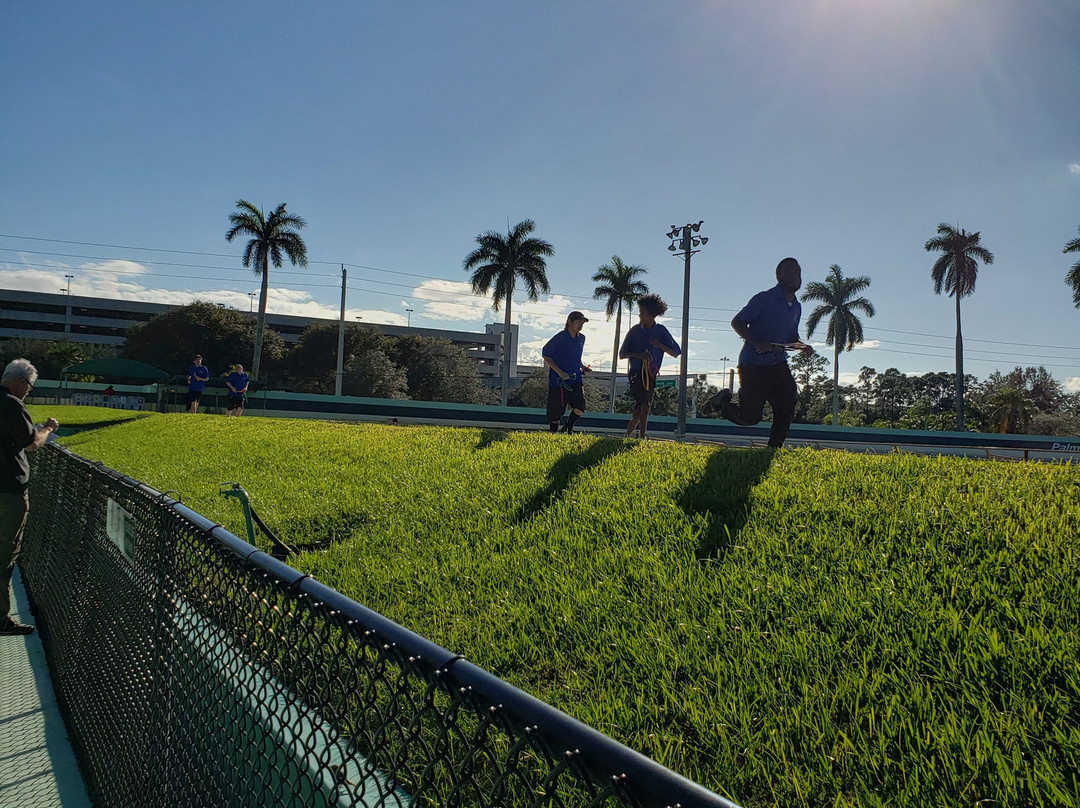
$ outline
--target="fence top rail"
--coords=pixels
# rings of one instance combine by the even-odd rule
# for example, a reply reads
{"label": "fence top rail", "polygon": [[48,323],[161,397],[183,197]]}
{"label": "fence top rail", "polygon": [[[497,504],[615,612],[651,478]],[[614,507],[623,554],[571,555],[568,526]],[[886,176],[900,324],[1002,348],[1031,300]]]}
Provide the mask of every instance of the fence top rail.
{"label": "fence top rail", "polygon": [[599,781],[610,778],[622,781],[620,789],[634,794],[640,805],[725,808],[738,808],[737,804],[695,783],[502,680],[465,659],[398,624],[274,558],[183,504],[180,500],[96,462],[87,459],[53,441],[45,448],[65,454],[74,462],[81,463],[154,501],[201,531],[206,541],[262,571],[299,599],[306,598],[341,620],[377,637],[381,646],[390,646],[428,676],[439,677],[450,690],[467,690],[471,697],[490,709],[497,709],[527,730],[542,735],[553,748],[562,749],[567,761],[589,773]]}

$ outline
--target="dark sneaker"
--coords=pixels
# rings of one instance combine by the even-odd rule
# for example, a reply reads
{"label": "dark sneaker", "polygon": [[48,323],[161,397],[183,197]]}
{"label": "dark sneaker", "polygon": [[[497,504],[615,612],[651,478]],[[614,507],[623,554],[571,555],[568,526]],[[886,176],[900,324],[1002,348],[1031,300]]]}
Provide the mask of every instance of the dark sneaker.
{"label": "dark sneaker", "polygon": [[722,389],[709,399],[705,403],[701,409],[703,414],[710,414],[723,411],[722,409],[732,398],[732,391],[729,389]]}
{"label": "dark sneaker", "polygon": [[35,629],[33,625],[21,623],[8,617],[0,622],[0,635],[27,635],[33,633]]}

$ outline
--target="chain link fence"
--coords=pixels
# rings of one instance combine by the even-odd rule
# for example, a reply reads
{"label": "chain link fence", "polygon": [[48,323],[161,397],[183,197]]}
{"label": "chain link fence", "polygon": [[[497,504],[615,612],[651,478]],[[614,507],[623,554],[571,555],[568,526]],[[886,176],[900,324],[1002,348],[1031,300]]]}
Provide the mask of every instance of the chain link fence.
{"label": "chain link fence", "polygon": [[42,636],[57,696],[92,799],[99,808],[160,808],[164,806],[462,806],[552,807],[600,806],[734,808],[732,804],[270,557],[166,495],[51,443],[35,454],[29,521],[20,565]]}

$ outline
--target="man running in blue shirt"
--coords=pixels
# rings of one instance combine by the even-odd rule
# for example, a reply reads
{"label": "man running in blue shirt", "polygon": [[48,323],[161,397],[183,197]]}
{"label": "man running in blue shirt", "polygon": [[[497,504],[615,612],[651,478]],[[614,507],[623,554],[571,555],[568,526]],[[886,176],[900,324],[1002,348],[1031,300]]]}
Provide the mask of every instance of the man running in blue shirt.
{"label": "man running in blue shirt", "polygon": [[625,434],[628,439],[637,427],[641,439],[645,439],[648,419],[658,373],[665,354],[675,357],[681,356],[682,350],[665,326],[656,322],[656,318],[665,314],[668,306],[657,294],[649,294],[638,298],[639,322],[628,331],[620,350],[620,358],[629,359],[630,392],[635,402],[635,408]]}
{"label": "man running in blue shirt", "polygon": [[202,364],[202,355],[196,355],[193,360],[193,364],[188,368],[188,382],[189,386],[187,399],[190,414],[196,414],[199,402],[206,385],[210,378],[210,373],[208,368]]}
{"label": "man running in blue shirt", "polygon": [[558,432],[560,421],[567,407],[571,407],[571,413],[562,429],[565,433],[572,433],[574,425],[584,412],[586,405],[583,388],[583,374],[589,371],[589,367],[582,365],[582,355],[586,337],[580,332],[584,324],[589,321],[581,311],[572,311],[568,317],[564,330],[552,337],[542,350],[544,364],[549,367],[549,388],[547,406],[547,414],[550,432]]}
{"label": "man running in blue shirt", "polygon": [[776,267],[777,286],[755,295],[731,322],[732,328],[744,341],[738,364],[740,387],[738,404],[732,401],[732,390],[722,389],[705,404],[703,414],[719,409],[724,418],[738,425],[749,426],[760,422],[766,401],[773,407],[773,418],[768,446],[779,449],[785,441],[796,407],[797,387],[787,362],[785,346],[796,346],[805,357],[814,354],[813,347],[802,343],[798,333],[801,316],[801,306],[795,294],[801,286],[801,266],[791,257],[782,260]]}
{"label": "man running in blue shirt", "polygon": [[226,416],[234,415],[241,416],[246,402],[245,396],[249,383],[249,375],[245,373],[241,364],[235,364],[233,373],[227,377],[226,382],[229,389],[226,406]]}

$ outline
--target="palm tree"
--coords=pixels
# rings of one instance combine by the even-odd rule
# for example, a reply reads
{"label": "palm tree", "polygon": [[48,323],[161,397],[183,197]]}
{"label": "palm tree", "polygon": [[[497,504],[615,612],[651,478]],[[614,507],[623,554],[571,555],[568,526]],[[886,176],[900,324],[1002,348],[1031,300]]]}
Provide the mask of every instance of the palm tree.
{"label": "palm tree", "polygon": [[515,225],[505,236],[494,231],[483,232],[475,238],[479,246],[467,256],[463,263],[463,269],[474,271],[471,278],[474,294],[485,294],[493,289],[493,309],[497,312],[504,301],[505,305],[501,363],[501,406],[506,406],[509,381],[509,364],[507,351],[510,335],[512,297],[518,277],[523,281],[529,301],[537,301],[539,292],[549,293],[550,289],[546,274],[546,258],[554,255],[553,247],[548,241],[529,236],[535,228],[535,223],[529,218]]}
{"label": "palm tree", "polygon": [[[1067,274],[1065,279],[1067,284],[1071,285],[1073,292],[1073,302],[1076,307],[1080,309],[1080,259],[1071,268]],[[1063,249],[1063,253],[1080,253],[1080,236],[1068,242]],[[1077,231],[1080,232],[1080,226]]]}
{"label": "palm tree", "polygon": [[806,321],[808,339],[823,318],[828,317],[826,344],[834,347],[834,365],[832,399],[832,425],[838,425],[839,405],[838,371],[840,352],[850,350],[864,339],[862,322],[854,311],[861,311],[868,317],[874,316],[875,310],[871,302],[864,297],[855,297],[868,288],[872,280],[867,276],[845,278],[839,265],[830,265],[830,270],[825,282],[814,281],[807,284],[802,301],[820,301],[821,305],[814,309]]}
{"label": "palm tree", "polygon": [[601,265],[592,277],[593,281],[599,284],[594,290],[594,299],[606,299],[605,311],[608,321],[614,313],[616,317],[616,327],[611,370],[612,374],[609,401],[609,412],[614,413],[615,393],[620,339],[622,307],[625,303],[629,314],[638,297],[648,293],[648,287],[642,280],[636,280],[637,276],[645,275],[649,270],[644,266],[626,266],[617,255],[613,255],[610,264]]}
{"label": "palm tree", "polygon": [[931,272],[935,294],[940,294],[943,288],[946,293],[955,297],[956,323],[956,371],[955,375],[957,430],[963,432],[964,426],[963,398],[964,394],[963,349],[960,299],[973,293],[978,273],[978,260],[988,265],[993,263],[994,255],[981,245],[979,232],[970,234],[962,229],[957,229],[945,223],[940,223],[937,229],[938,235],[925,243],[925,251],[942,253],[933,266]]}
{"label": "palm tree", "polygon": [[997,390],[990,398],[988,402],[991,408],[990,421],[993,428],[998,432],[1004,434],[1015,434],[1019,432],[1026,432],[1037,409],[1028,396],[1025,390],[1019,387],[1005,386]]}
{"label": "palm tree", "polygon": [[261,284],[251,376],[255,380],[259,376],[268,290],[268,272],[271,261],[276,268],[281,268],[283,255],[287,256],[293,265],[307,266],[307,253],[305,243],[296,231],[306,227],[304,218],[286,213],[286,204],[282,203],[267,217],[251,203],[244,200],[238,200],[236,211],[229,216],[232,226],[226,234],[226,239],[231,243],[238,234],[251,236],[245,247],[243,255],[243,266],[253,268],[256,275],[261,275]]}

